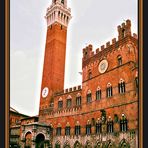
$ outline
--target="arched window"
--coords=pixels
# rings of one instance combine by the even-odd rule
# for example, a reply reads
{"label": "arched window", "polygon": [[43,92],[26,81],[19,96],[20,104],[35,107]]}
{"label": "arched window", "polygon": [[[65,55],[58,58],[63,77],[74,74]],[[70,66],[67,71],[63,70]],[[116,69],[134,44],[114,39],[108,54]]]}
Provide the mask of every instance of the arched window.
{"label": "arched window", "polygon": [[122,58],[123,57],[119,56],[117,57],[118,65],[118,66],[122,65]]}
{"label": "arched window", "polygon": [[91,133],[91,122],[90,124],[89,119],[86,126],[86,135],[90,135]]}
{"label": "arched window", "polygon": [[81,127],[78,121],[77,122],[75,126],[75,135],[80,135],[81,133]]}
{"label": "arched window", "polygon": [[63,102],[64,101],[60,100],[58,102],[58,109],[62,109],[63,107]]}
{"label": "arched window", "polygon": [[112,92],[112,87],[110,83],[107,84],[106,94],[107,98],[112,97],[113,93]]}
{"label": "arched window", "polygon": [[76,106],[80,106],[81,104],[81,96],[79,92],[76,97]]}
{"label": "arched window", "polygon": [[67,99],[67,106],[68,108],[72,106],[72,99]]}
{"label": "arched window", "polygon": [[113,120],[111,118],[110,116],[107,122],[107,132],[109,133],[113,133],[114,130],[113,125]]}
{"label": "arched window", "polygon": [[96,123],[96,134],[98,134],[102,132],[102,124],[99,120],[98,118],[98,121]]}
{"label": "arched window", "polygon": [[120,94],[126,93],[125,92],[125,82],[121,79],[118,85],[118,89]]}
{"label": "arched window", "polygon": [[128,144],[124,138],[120,143],[119,146],[119,148],[130,148],[129,142]]}
{"label": "arched window", "polygon": [[86,148],[92,148],[92,143],[91,145],[90,141],[87,141],[85,147]]}
{"label": "arched window", "polygon": [[128,128],[126,116],[123,114],[122,115],[122,116],[120,120],[120,131],[125,132],[126,132]]}
{"label": "arched window", "polygon": [[65,127],[65,135],[68,136],[70,135],[70,129],[71,129],[69,125]]}
{"label": "arched window", "polygon": [[87,103],[90,103],[92,101],[92,97],[91,92],[92,91],[88,90],[87,95]]}
{"label": "arched window", "polygon": [[99,86],[96,92],[96,100],[100,100],[101,98],[101,90]]}
{"label": "arched window", "polygon": [[81,145],[77,140],[74,145],[74,148],[81,148]]}
{"label": "arched window", "polygon": [[99,142],[98,141],[94,148],[101,148],[101,143]]}
{"label": "arched window", "polygon": [[61,125],[59,123],[58,126],[56,129],[56,135],[59,136],[61,135]]}

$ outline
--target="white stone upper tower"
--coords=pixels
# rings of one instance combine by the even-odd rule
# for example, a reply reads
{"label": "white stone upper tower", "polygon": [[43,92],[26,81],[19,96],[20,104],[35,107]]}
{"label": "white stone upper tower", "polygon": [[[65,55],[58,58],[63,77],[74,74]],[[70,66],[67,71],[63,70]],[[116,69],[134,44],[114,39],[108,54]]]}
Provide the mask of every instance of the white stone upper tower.
{"label": "white stone upper tower", "polygon": [[69,8],[67,8],[67,0],[52,0],[52,4],[47,8],[46,16],[45,16],[47,20],[47,26],[49,26],[57,22],[66,27],[67,27],[69,22],[71,18],[71,9]]}

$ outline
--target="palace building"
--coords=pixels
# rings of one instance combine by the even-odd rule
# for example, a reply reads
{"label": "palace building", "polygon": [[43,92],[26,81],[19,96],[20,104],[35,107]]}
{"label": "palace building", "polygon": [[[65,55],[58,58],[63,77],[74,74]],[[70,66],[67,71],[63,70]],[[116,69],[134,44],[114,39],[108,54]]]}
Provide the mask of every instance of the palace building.
{"label": "palace building", "polygon": [[46,17],[47,23],[47,31],[45,51],[44,60],[40,100],[39,114],[38,117],[29,117],[21,120],[20,131],[20,146],[23,148],[35,148],[39,147],[48,148],[103,148],[138,148],[138,39],[137,35],[131,32],[131,21],[128,20],[117,27],[118,35],[117,39],[115,38],[95,50],[91,44],[82,49],[83,54],[82,61],[82,85],[77,86],[70,88],[64,90],[64,74],[65,70],[66,42],[68,26],[71,17],[71,9],[67,7],[67,0],[52,0],[52,4],[47,9]]}

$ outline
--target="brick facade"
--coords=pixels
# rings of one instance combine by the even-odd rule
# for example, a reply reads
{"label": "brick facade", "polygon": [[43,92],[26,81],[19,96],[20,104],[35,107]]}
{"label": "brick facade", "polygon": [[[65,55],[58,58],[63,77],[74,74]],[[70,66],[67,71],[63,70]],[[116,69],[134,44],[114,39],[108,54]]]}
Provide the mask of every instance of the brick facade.
{"label": "brick facade", "polygon": [[[66,43],[66,38],[68,23],[68,18],[70,18],[70,10],[67,6],[67,1],[63,1],[64,5],[59,0],[51,2],[53,3],[47,10],[46,16],[48,25],[44,59],[43,74],[40,99],[39,121],[28,124],[24,124],[25,129],[21,134],[25,138],[27,131],[31,131],[27,137],[32,137],[32,147],[45,141],[44,147],[53,147],[57,148],[62,147],[76,147],[80,148],[83,147],[115,147],[125,147],[138,148],[138,83],[138,40],[137,35],[131,33],[131,21],[128,20],[117,27],[118,35],[118,39],[114,38],[111,43],[109,42],[94,51],[93,46],[89,45],[82,50],[83,54],[82,61],[82,85],[64,90],[64,77],[65,65]],[[39,142],[37,137],[39,133],[42,140]],[[25,145],[25,139],[22,140],[23,144]],[[51,15],[53,19],[49,19]]]}

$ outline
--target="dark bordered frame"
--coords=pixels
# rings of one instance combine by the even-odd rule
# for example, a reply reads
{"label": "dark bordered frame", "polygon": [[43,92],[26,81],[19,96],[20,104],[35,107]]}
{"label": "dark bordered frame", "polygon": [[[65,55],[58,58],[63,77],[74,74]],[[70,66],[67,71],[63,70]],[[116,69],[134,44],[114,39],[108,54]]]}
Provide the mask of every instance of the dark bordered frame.
{"label": "dark bordered frame", "polygon": [[[4,97],[5,103],[5,148],[9,148],[9,116],[10,98],[10,0],[6,0],[4,1],[5,5],[5,99]],[[140,97],[139,102],[139,148],[143,148],[143,0],[138,0],[138,34],[139,52],[139,99]]]}

